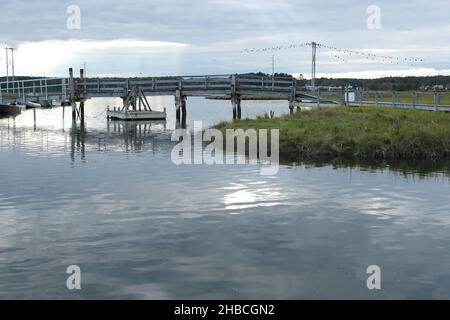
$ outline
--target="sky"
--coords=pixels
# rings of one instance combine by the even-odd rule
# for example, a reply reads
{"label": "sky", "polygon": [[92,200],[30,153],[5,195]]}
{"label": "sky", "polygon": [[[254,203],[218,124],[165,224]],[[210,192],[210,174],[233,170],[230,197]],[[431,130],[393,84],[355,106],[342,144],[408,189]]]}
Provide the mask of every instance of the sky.
{"label": "sky", "polygon": [[[289,49],[249,52],[244,50],[299,44],[312,41],[347,50],[354,50],[377,55],[374,59],[319,47],[317,54],[317,76],[373,78],[387,76],[430,75],[450,75],[450,1],[446,0],[390,0],[314,0],[203,0],[136,0],[124,1],[102,0],[40,0],[0,0],[0,31],[0,45],[15,47],[15,75],[46,76],[67,76],[69,66],[76,70],[85,66],[87,76],[139,76],[223,74],[250,72],[272,72],[272,54],[275,62],[275,71],[311,77],[311,48],[307,46]],[[4,49],[0,54],[0,76],[6,75],[6,58]],[[405,58],[419,59],[417,63],[403,62]],[[384,61],[380,56],[390,56],[392,60]]]}

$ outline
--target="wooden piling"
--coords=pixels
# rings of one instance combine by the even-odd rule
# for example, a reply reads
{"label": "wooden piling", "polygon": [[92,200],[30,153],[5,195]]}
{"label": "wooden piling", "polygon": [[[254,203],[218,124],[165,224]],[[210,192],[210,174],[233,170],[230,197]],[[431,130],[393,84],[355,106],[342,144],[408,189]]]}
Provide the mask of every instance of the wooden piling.
{"label": "wooden piling", "polygon": [[236,103],[237,113],[237,118],[240,119],[241,119],[241,101],[240,97],[237,97]]}
{"label": "wooden piling", "polygon": [[175,95],[175,101],[176,115],[176,119],[179,120],[180,120],[181,112],[181,94],[180,90],[176,90]]}
{"label": "wooden piling", "polygon": [[236,106],[236,79],[235,75],[232,75],[230,79],[230,99],[232,106],[233,119],[236,119],[237,115]]}
{"label": "wooden piling", "polygon": [[181,111],[182,117],[186,117],[187,114],[186,111],[187,97],[185,96],[181,96]]}
{"label": "wooden piling", "polygon": [[70,103],[72,107],[72,119],[75,120],[76,120],[76,111],[75,92],[75,83],[73,75],[73,69],[71,68],[69,68],[69,85],[70,93],[69,97]]}
{"label": "wooden piling", "polygon": [[84,101],[81,101],[80,104],[80,113],[81,121],[84,122],[85,115],[84,112]]}
{"label": "wooden piling", "polygon": [[232,97],[231,99],[232,109],[233,115],[233,119],[236,119],[237,117],[236,102],[236,101],[235,97]]}

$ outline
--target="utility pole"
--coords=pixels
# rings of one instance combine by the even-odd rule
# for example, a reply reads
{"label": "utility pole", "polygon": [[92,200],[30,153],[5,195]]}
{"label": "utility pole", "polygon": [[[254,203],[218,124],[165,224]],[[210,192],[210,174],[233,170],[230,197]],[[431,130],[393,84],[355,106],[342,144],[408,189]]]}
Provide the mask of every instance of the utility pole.
{"label": "utility pole", "polygon": [[312,67],[311,78],[311,82],[312,90],[315,90],[315,86],[316,70],[316,52],[317,44],[316,42],[312,42],[311,44],[312,48]]}
{"label": "utility pole", "polygon": [[9,48],[10,51],[11,49],[11,57],[12,61],[11,59],[12,67],[12,80],[14,83],[15,79],[15,73],[14,58],[14,51],[17,49],[13,48]]}
{"label": "utility pole", "polygon": [[272,55],[272,79],[274,77],[274,73],[275,63],[275,57],[276,56]]}
{"label": "utility pole", "polygon": [[6,91],[8,94],[9,90],[9,61],[8,52],[8,48],[9,47],[5,46],[6,58],[6,87],[7,91]]}

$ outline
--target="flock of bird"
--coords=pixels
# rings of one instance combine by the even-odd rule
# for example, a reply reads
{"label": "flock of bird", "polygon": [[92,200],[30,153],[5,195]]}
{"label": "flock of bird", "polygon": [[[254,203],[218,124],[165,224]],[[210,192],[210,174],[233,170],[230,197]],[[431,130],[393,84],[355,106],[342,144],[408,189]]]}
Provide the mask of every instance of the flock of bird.
{"label": "flock of bird", "polygon": [[306,47],[311,47],[315,45],[317,49],[325,49],[330,51],[332,56],[336,59],[342,62],[350,62],[347,60],[351,57],[360,57],[364,58],[368,60],[372,60],[384,63],[397,64],[408,64],[412,65],[426,61],[422,58],[414,57],[405,58],[407,57],[399,57],[384,55],[376,54],[371,52],[356,50],[348,49],[344,49],[319,43],[311,42],[303,42],[301,43],[284,45],[261,48],[255,48],[249,49],[247,48],[241,51],[241,53],[249,53],[247,54],[258,53],[275,52],[280,51],[296,49]]}

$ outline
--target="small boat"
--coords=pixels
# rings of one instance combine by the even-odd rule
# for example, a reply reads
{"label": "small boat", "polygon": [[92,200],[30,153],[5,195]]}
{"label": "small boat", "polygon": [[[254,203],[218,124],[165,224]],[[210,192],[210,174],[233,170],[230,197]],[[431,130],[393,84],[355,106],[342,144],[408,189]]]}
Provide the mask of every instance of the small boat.
{"label": "small boat", "polygon": [[41,100],[43,101],[39,101],[39,103],[41,106],[41,108],[52,108],[52,103],[51,105],[50,101],[46,100]]}
{"label": "small boat", "polygon": [[26,103],[26,107],[27,109],[36,108],[41,108],[41,104],[39,103],[34,102],[30,101]]}
{"label": "small boat", "polygon": [[16,115],[21,114],[23,107],[23,106],[13,103],[9,104],[0,104],[0,115],[7,115],[5,116]]}

